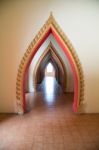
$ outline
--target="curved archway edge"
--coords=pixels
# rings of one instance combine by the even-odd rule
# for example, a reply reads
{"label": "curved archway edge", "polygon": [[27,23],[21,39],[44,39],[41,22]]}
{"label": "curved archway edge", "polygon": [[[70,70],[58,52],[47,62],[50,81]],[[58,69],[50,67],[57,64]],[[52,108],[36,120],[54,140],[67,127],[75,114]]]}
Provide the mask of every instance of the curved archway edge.
{"label": "curved archway edge", "polygon": [[[46,56],[50,53],[52,57],[53,58],[60,69],[60,71],[63,73],[61,74],[63,82],[61,84],[63,85],[61,85],[64,92],[66,92],[66,87],[67,73],[64,62],[63,61],[59,55],[58,55],[57,51],[51,42],[50,43],[43,53],[40,57],[34,69],[33,74],[33,79],[34,87],[37,85],[36,80],[37,82],[38,71],[43,60]],[[35,89],[36,91],[36,88]]]}
{"label": "curved archway edge", "polygon": [[19,114],[23,114],[25,111],[26,107],[24,87],[25,87],[25,75],[32,60],[35,54],[46,39],[49,35],[49,34],[53,33],[52,34],[56,40],[57,41],[64,52],[68,59],[72,69],[74,80],[74,94],[73,107],[73,111],[76,112],[82,112],[82,108],[84,99],[84,78],[81,64],[75,51],[72,45],[66,36],[57,23],[54,18],[52,14],[51,14],[47,21],[36,36],[31,43],[25,53],[23,57],[19,66],[17,77],[16,86],[16,90],[17,106],[17,110]]}

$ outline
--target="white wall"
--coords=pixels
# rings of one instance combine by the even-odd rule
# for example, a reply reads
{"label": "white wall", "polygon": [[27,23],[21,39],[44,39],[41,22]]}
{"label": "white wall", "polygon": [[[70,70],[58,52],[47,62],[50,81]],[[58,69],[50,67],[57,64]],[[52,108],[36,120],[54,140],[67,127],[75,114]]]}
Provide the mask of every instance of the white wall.
{"label": "white wall", "polygon": [[15,1],[11,0],[0,1],[0,112],[16,112],[16,82],[17,70],[20,63],[22,57],[29,44],[47,19],[51,10],[52,10],[57,21],[72,43],[75,48],[80,59],[83,67],[85,79],[85,98],[86,112],[99,112],[99,54],[99,0],[58,0],[41,0],[43,1],[38,0],[34,1],[35,0],[19,0]]}
{"label": "white wall", "polygon": [[73,92],[74,90],[73,91],[74,87],[73,78],[71,67],[67,58],[63,51],[59,45],[54,38],[52,34],[49,35],[49,36],[41,46],[38,50],[31,62],[29,69],[29,86],[28,86],[29,88],[29,92],[33,92],[34,91],[33,84],[33,73],[37,63],[39,62],[37,61],[41,58],[40,57],[44,52],[50,43],[51,42],[55,48],[58,54],[62,59],[64,63],[67,75],[65,76],[67,76],[66,85],[66,92]]}

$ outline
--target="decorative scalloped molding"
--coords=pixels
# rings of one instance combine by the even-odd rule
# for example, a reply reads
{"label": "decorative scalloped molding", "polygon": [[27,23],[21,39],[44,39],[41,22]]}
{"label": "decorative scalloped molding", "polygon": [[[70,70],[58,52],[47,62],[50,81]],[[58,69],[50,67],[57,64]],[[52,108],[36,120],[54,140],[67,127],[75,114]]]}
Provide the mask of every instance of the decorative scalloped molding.
{"label": "decorative scalloped molding", "polygon": [[84,99],[84,77],[81,63],[80,62],[75,50],[74,49],[71,43],[68,39],[64,32],[63,32],[53,16],[52,13],[51,13],[48,19],[41,29],[40,30],[33,40],[30,44],[28,48],[24,54],[24,55],[20,63],[17,76],[16,83],[16,92],[17,106],[17,110],[19,114],[22,113],[20,114],[24,113],[23,106],[23,92],[22,94],[23,86],[23,82],[22,84],[25,69],[26,65],[30,58],[32,54],[33,49],[37,46],[38,43],[47,32],[50,27],[54,28],[60,36],[62,41],[63,41],[68,49],[68,52],[69,50],[71,57],[72,55],[73,60],[76,65],[77,70],[79,78],[79,95],[78,108],[78,112],[82,112],[83,103]]}

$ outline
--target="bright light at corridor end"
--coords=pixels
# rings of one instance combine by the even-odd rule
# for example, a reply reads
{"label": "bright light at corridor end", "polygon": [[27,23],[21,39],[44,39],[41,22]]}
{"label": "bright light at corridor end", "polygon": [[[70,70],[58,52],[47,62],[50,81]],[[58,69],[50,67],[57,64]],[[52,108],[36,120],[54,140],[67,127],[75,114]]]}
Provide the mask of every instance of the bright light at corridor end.
{"label": "bright light at corridor end", "polygon": [[47,67],[47,71],[48,73],[53,72],[54,69],[52,64],[50,63],[48,63]]}

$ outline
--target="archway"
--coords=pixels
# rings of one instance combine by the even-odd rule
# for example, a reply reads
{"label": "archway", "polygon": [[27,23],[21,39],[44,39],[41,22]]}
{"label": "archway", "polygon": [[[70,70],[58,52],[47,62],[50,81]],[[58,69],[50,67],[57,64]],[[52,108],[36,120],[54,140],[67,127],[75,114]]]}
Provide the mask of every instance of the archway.
{"label": "archway", "polygon": [[29,46],[22,59],[18,70],[16,86],[16,90],[17,106],[19,115],[24,113],[26,108],[25,97],[24,86],[25,88],[25,76],[31,61],[35,54],[38,50],[38,49],[49,35],[50,34],[52,33],[54,37],[59,44],[62,49],[67,57],[71,66],[73,74],[74,80],[74,93],[73,110],[75,112],[81,112],[82,110],[82,106],[84,98],[84,80],[82,68],[81,64],[77,56],[75,51],[70,42],[57,23],[54,18],[52,13],[47,21],[36,36]]}
{"label": "archway", "polygon": [[[56,79],[61,86],[63,90],[63,92],[66,92],[66,82],[67,78],[66,80],[67,76],[65,66],[63,61],[59,55],[58,54],[55,48],[51,42],[50,43],[43,53],[40,57],[40,58],[37,63],[34,69],[33,76],[33,80],[35,91],[36,89],[36,87],[38,83],[42,83],[39,81],[41,81],[44,75],[44,72],[42,71],[40,73],[40,70],[43,70],[43,69],[48,61],[50,61],[51,58],[51,62],[52,60],[54,66],[56,69]],[[45,65],[44,64],[42,69],[41,66],[41,65],[44,60]],[[58,78],[61,77],[63,78]]]}
{"label": "archway", "polygon": [[55,76],[55,70],[52,63],[50,62],[49,61],[45,69],[45,76]]}

